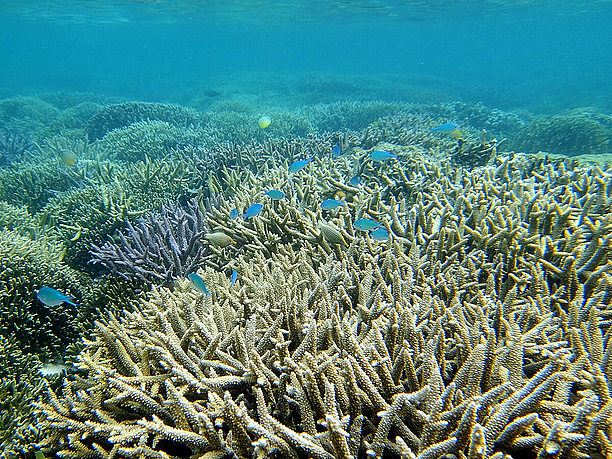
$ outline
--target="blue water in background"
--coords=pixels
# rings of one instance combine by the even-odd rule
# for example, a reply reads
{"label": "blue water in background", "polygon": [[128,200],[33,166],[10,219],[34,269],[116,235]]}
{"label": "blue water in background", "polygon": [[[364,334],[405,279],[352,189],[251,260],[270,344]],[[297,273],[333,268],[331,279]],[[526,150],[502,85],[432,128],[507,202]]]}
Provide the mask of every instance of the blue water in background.
{"label": "blue water in background", "polygon": [[[493,3],[481,1],[443,2],[260,2],[91,2],[18,2],[0,1],[0,98],[46,91],[89,91],[139,100],[184,102],[194,91],[229,80],[242,81],[255,92],[283,81],[285,77],[316,74],[331,75],[338,81],[360,75],[385,77],[380,84],[390,90],[397,79],[433,86],[452,95],[506,108],[522,107],[543,112],[581,106],[595,106],[609,113],[612,102],[611,2],[547,1]],[[381,91],[378,98],[402,99],[402,92]]]}

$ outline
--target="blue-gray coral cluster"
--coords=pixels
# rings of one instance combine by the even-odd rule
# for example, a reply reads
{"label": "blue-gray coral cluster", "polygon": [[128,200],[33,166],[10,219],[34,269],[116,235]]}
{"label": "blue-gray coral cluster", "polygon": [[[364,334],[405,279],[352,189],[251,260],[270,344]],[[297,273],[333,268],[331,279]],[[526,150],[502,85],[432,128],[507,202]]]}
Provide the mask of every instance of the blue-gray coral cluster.
{"label": "blue-gray coral cluster", "polygon": [[125,231],[119,231],[117,236],[118,242],[108,241],[101,246],[91,245],[92,263],[100,264],[127,281],[134,281],[146,284],[167,284],[179,277],[184,277],[205,264],[207,252],[204,237],[208,230],[203,212],[193,198],[184,207],[177,204],[163,206],[160,213],[148,213],[133,224],[128,220]]}
{"label": "blue-gray coral cluster", "polygon": [[0,168],[3,168],[20,161],[24,160],[25,154],[27,150],[33,147],[32,141],[26,136],[19,133],[5,130],[0,132]]}

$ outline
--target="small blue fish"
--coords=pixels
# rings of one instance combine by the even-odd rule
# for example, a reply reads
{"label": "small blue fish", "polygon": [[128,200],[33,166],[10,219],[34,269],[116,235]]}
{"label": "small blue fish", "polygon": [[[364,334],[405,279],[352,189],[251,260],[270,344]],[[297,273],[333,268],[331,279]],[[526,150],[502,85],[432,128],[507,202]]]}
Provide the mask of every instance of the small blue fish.
{"label": "small blue fish", "polygon": [[256,216],[262,211],[264,205],[257,203],[250,205],[243,217],[246,220]]}
{"label": "small blue fish", "polygon": [[211,295],[210,294],[207,289],[206,285],[203,279],[196,273],[189,273],[188,277],[195,287],[202,292],[207,295]]}
{"label": "small blue fish", "polygon": [[385,229],[381,228],[378,228],[373,231],[372,231],[371,235],[374,240],[382,242],[390,240],[389,239],[389,234]]}
{"label": "small blue fish", "polygon": [[455,123],[449,122],[451,123],[447,123],[441,124],[441,125],[434,128],[431,128],[431,131],[433,131],[445,134],[449,134],[458,128],[458,127]]}
{"label": "small blue fish", "polygon": [[349,184],[354,187],[358,187],[363,184],[359,176],[354,176],[349,180]]}
{"label": "small blue fish", "polygon": [[288,171],[292,173],[296,173],[300,171],[306,167],[312,160],[312,158],[304,160],[299,160],[293,163],[288,167]]}
{"label": "small blue fish", "polygon": [[341,152],[341,147],[338,145],[334,145],[331,150],[333,158],[334,157],[340,156]]}
{"label": "small blue fish", "polygon": [[321,203],[321,208],[325,210],[332,210],[336,208],[345,204],[346,204],[346,202],[330,198],[326,200]]}
{"label": "small blue fish", "polygon": [[389,152],[385,151],[372,151],[374,152],[370,153],[369,157],[372,161],[383,162],[393,158],[393,159],[397,159],[397,156]]}
{"label": "small blue fish", "polygon": [[74,306],[77,305],[73,302],[74,298],[70,296],[65,295],[58,291],[50,287],[45,286],[40,288],[36,295],[39,301],[40,301],[47,306],[57,306],[65,302]]}
{"label": "small blue fish", "polygon": [[264,193],[268,196],[272,199],[275,200],[281,200],[285,198],[285,194],[282,191],[278,190],[274,189],[276,190],[270,190]]}
{"label": "small blue fish", "polygon": [[232,270],[231,281],[231,288],[233,288],[237,280],[238,276],[238,274],[236,270],[234,269]]}
{"label": "small blue fish", "polygon": [[380,228],[381,225],[375,221],[364,218],[363,218],[356,220],[353,224],[354,228],[361,231],[371,231]]}
{"label": "small blue fish", "polygon": [[235,220],[238,216],[239,215],[237,209],[235,209],[235,208],[231,210],[229,215],[232,220]]}

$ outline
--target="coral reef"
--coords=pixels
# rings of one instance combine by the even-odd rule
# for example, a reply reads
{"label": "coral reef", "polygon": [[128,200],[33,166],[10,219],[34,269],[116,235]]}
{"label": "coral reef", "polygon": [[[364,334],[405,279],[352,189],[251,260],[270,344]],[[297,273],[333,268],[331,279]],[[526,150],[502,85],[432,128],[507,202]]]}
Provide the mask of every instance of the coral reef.
{"label": "coral reef", "polygon": [[[42,225],[57,232],[66,246],[66,254],[65,261],[74,268],[86,270],[91,269],[89,252],[91,244],[100,245],[128,220],[134,220],[148,211],[158,211],[164,203],[177,200],[184,201],[195,195],[202,186],[202,179],[196,169],[187,167],[182,161],[152,160],[146,157],[146,161],[131,163],[102,162],[97,160],[80,160],[77,167],[58,166],[66,180],[70,180],[74,184],[65,192],[56,194],[48,198],[45,205],[37,212],[37,216]],[[78,152],[79,157],[95,156],[97,148],[85,147],[79,142],[63,142],[58,140],[57,144],[46,147],[50,151],[56,151],[73,144],[69,149]]]}
{"label": "coral reef", "polygon": [[126,198],[122,187],[117,185],[93,185],[79,188],[73,188],[51,199],[38,213],[39,220],[41,224],[57,233],[65,246],[65,262],[75,269],[86,269],[90,259],[89,252],[91,244],[100,244],[118,228],[124,225],[126,220],[130,217],[141,215],[144,211],[138,213]]}
{"label": "coral reef", "polygon": [[18,342],[11,338],[0,335],[0,353],[3,357],[0,366],[0,450],[4,458],[20,458],[23,454],[31,451],[36,442],[38,433],[35,427],[34,402],[45,389],[42,379],[38,372],[41,367],[41,362],[34,356],[23,353]]}
{"label": "coral reef", "polygon": [[[514,136],[525,124],[523,117],[516,113],[510,112],[504,112],[500,110],[487,107],[481,103],[471,104],[460,102],[455,102],[451,104],[447,104],[449,111],[443,116],[447,119],[452,119],[461,126],[474,126],[487,131],[496,136]],[[428,110],[431,114],[432,109],[428,106]]]}
{"label": "coral reef", "polygon": [[[292,211],[296,202],[269,204],[261,216],[239,224],[220,220],[228,203],[206,217],[237,240],[240,251],[225,261],[218,252],[218,267],[201,273],[213,296],[204,295],[182,280],[173,289],[155,288],[136,310],[99,321],[77,364],[86,377],[66,380],[60,396],[51,391],[41,408],[45,448],[63,455],[187,457],[194,455],[349,457],[392,455],[425,459],[447,455],[490,458],[528,454],[540,457],[591,457],[610,454],[610,390],[605,380],[611,370],[609,337],[611,204],[610,171],[563,161],[552,163],[522,156],[496,158],[496,164],[468,171],[452,169],[446,161],[422,161],[399,148],[403,167],[364,165],[369,184],[356,190],[336,180],[336,162],[316,162],[308,172],[292,177],[295,194],[304,202],[301,213]],[[329,218],[349,247],[319,235],[320,210],[310,210],[326,187],[345,189],[349,203]],[[351,223],[364,216],[378,219],[391,234],[390,242],[380,243],[354,230]],[[282,174],[279,167],[246,181],[251,190],[234,196],[238,203]],[[229,266],[241,273],[237,284],[230,288]]]}
{"label": "coral reef", "polygon": [[36,161],[29,161],[20,166],[14,165],[0,170],[0,199],[16,206],[27,206],[29,210],[34,213],[40,210],[50,198],[65,192],[77,184],[74,177],[64,171],[56,158],[44,160],[40,158]]}
{"label": "coral reef", "polygon": [[48,124],[52,122],[60,111],[50,104],[36,97],[14,97],[0,100],[0,124],[5,129],[26,134],[43,130]]}
{"label": "coral reef", "polygon": [[206,225],[204,215],[195,200],[190,200],[185,208],[175,205],[164,206],[160,214],[149,213],[139,219],[138,225],[133,225],[128,220],[126,229],[118,234],[118,242],[108,241],[101,246],[91,245],[92,262],[103,265],[113,273],[128,281],[143,283],[166,284],[179,277],[183,277],[204,265],[207,251],[203,239],[208,229]]}
{"label": "coral reef", "polygon": [[13,230],[20,235],[35,239],[44,232],[40,227],[37,220],[28,213],[27,208],[13,206],[3,201],[0,201],[0,229],[6,229]]}
{"label": "coral reef", "polygon": [[0,132],[0,168],[3,168],[7,165],[23,160],[25,152],[33,146],[32,140],[27,137],[11,131],[4,130]]}
{"label": "coral reef", "polygon": [[86,123],[102,108],[102,105],[92,102],[84,102],[77,105],[65,108],[49,126],[46,132],[51,134],[60,132],[64,135],[69,133],[82,137],[86,136],[85,127]]}
{"label": "coral reef", "polygon": [[[51,91],[38,94],[37,98],[54,106],[60,110],[64,111],[84,104],[94,104],[99,106],[120,103],[120,98],[96,93],[65,91]],[[87,121],[92,117],[88,117],[86,121]]]}
{"label": "coral reef", "polygon": [[[220,111],[215,110],[208,121],[203,138],[203,143],[207,146],[212,146],[219,142],[248,143],[255,141],[263,142],[271,138],[283,138],[304,137],[313,132],[314,128],[309,118],[301,113],[295,113],[273,109],[255,112],[251,108],[248,112],[228,110]],[[268,128],[262,130],[256,122],[263,112],[271,118],[272,122]]]}
{"label": "coral reef", "polygon": [[[606,166],[501,151],[500,146],[571,153],[608,151],[610,117],[589,108],[544,119],[460,102],[435,104],[421,91],[421,103],[386,102],[405,99],[401,89],[367,92],[358,80],[316,79],[299,81],[304,91],[286,86],[287,99],[268,105],[277,90],[258,83],[246,98],[224,83],[207,96],[207,114],[173,105],[118,101],[92,95],[54,93],[0,101],[0,119],[7,130],[5,148],[13,152],[0,173],[0,347],[6,356],[0,364],[0,446],[6,456],[30,455],[39,450],[58,457],[238,457],[331,457],[483,458],[597,458],[612,455],[611,405],[612,235],[612,171]],[[43,306],[34,292],[44,284],[76,297],[78,305]],[[37,372],[47,360],[70,361],[76,353],[77,366],[61,377],[47,376],[46,391]],[[461,140],[430,129],[451,120],[462,128]],[[358,219],[369,219],[389,236],[387,240],[355,227]],[[341,96],[332,103],[311,105],[330,86]],[[184,277],[197,271],[208,287],[200,290]],[[261,213],[247,220],[241,217],[254,202],[262,205]],[[390,152],[393,159],[380,163],[369,156],[378,150]],[[334,210],[320,206],[329,197],[342,201]],[[256,121],[264,113],[273,123],[263,130]],[[18,131],[33,145],[9,142]],[[60,160],[67,149],[79,159],[73,163]],[[269,190],[282,190],[282,199],[272,200]],[[289,165],[305,160],[303,170]],[[363,100],[347,96],[356,89]],[[28,162],[18,160],[26,149]]]}
{"label": "coral reef", "polygon": [[80,324],[89,311],[83,306],[76,307],[66,303],[52,307],[44,305],[37,300],[35,291],[44,285],[49,285],[75,296],[79,302],[87,296],[84,281],[79,273],[71,269],[62,262],[64,248],[52,238],[43,237],[33,240],[12,230],[2,229],[0,233],[0,336],[14,336],[23,351],[33,353],[42,357],[61,355],[67,344],[74,341],[79,332]]}
{"label": "coral reef", "polygon": [[112,130],[103,137],[100,141],[101,148],[107,151],[110,158],[125,161],[141,161],[148,157],[154,159],[162,158],[168,154],[172,148],[193,144],[197,145],[202,134],[200,130],[190,127],[179,127],[163,121],[152,120],[138,122]]}
{"label": "coral reef", "polygon": [[510,146],[516,150],[531,152],[543,151],[571,156],[599,153],[606,153],[611,151],[610,145],[612,138],[612,123],[609,118],[599,113],[592,113],[587,110],[574,110],[565,114],[548,117],[541,116],[528,123],[517,133]]}
{"label": "coral reef", "polygon": [[177,127],[182,127],[197,126],[200,122],[200,115],[195,110],[176,105],[138,102],[129,102],[127,103],[115,104],[104,107],[97,112],[87,123],[86,130],[90,141],[100,139],[113,130],[126,127],[129,125],[146,121],[159,121]]}
{"label": "coral reef", "polygon": [[312,120],[313,124],[319,132],[323,132],[352,130],[356,131],[364,129],[369,125],[382,117],[389,116],[393,116],[405,108],[405,104],[393,103],[378,101],[359,102],[355,101],[347,101],[303,107],[300,111]]}

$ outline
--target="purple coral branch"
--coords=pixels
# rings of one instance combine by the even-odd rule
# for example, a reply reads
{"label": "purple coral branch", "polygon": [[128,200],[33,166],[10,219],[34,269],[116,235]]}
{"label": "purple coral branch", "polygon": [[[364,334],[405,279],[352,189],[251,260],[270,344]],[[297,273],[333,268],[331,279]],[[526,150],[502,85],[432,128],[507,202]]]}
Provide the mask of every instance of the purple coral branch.
{"label": "purple coral branch", "polygon": [[114,273],[125,279],[159,283],[168,283],[179,276],[183,277],[204,264],[208,249],[202,242],[202,236],[208,231],[203,212],[193,198],[185,209],[177,205],[163,206],[160,215],[149,214],[140,218],[137,226],[128,222],[124,230],[119,232],[120,242],[108,241],[100,247],[92,244],[91,249],[92,263],[101,264]]}

